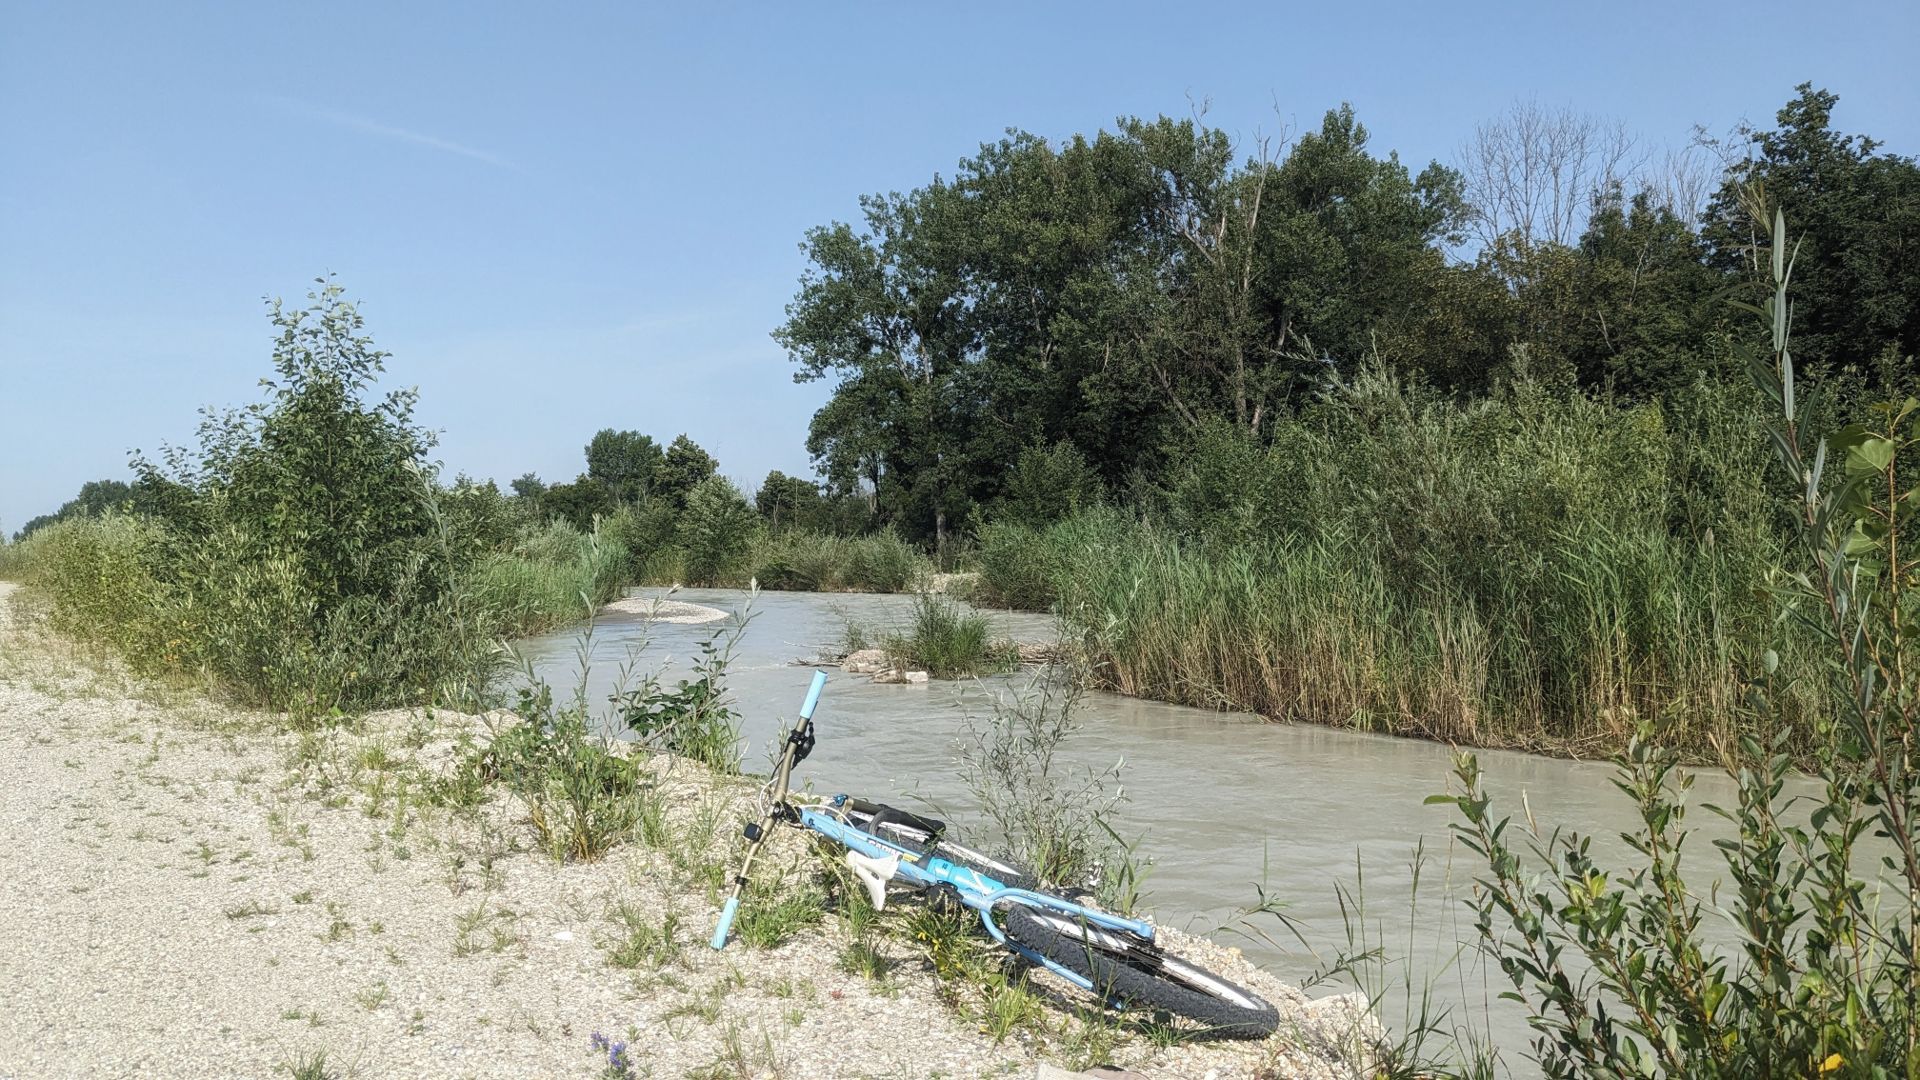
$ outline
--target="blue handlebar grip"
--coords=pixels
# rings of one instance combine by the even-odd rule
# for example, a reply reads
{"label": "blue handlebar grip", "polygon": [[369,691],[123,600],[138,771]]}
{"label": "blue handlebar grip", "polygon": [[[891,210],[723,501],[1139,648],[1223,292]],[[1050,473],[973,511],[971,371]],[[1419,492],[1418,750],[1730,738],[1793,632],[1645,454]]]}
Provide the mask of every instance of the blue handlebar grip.
{"label": "blue handlebar grip", "polygon": [[716,950],[723,949],[726,943],[739,906],[739,898],[735,896],[729,898],[725,903],[711,942],[711,947]]}
{"label": "blue handlebar grip", "polygon": [[826,673],[819,671],[815,671],[809,690],[799,714],[802,719],[810,720],[815,710],[820,695],[827,681]]}

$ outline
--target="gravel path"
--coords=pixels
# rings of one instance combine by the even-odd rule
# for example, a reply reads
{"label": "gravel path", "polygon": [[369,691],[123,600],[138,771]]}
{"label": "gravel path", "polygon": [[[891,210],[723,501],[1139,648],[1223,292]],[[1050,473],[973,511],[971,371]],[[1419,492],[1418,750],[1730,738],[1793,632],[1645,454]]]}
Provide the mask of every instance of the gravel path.
{"label": "gravel path", "polygon": [[[503,796],[466,813],[432,807],[419,791],[465,741],[484,741],[505,716],[376,714],[351,731],[286,735],[274,718],[220,707],[188,693],[150,688],[14,616],[0,582],[0,1077],[281,1077],[325,1054],[326,1075],[437,1077],[603,1076],[607,1058],[588,1046],[594,1032],[628,1043],[633,1076],[931,1077],[1033,1076],[1039,1061],[1070,1053],[1075,1022],[1062,1012],[1046,1036],[1019,1032],[997,1045],[943,1001],[925,964],[895,945],[895,973],[879,983],[840,968],[847,930],[832,918],[775,950],[705,948],[715,906],[683,858],[631,842],[597,863],[564,865],[535,850],[523,810]],[[1274,999],[1290,1022],[1267,1044],[1197,1044],[1157,1050],[1136,1037],[1111,1050],[1112,1060],[1153,1077],[1347,1076],[1341,1055],[1372,1022],[1351,999],[1307,1000],[1225,950],[1173,934],[1175,946]],[[722,856],[750,792],[660,758],[647,764],[677,794],[675,835],[702,833]],[[786,829],[769,866],[808,859],[801,836]]]}

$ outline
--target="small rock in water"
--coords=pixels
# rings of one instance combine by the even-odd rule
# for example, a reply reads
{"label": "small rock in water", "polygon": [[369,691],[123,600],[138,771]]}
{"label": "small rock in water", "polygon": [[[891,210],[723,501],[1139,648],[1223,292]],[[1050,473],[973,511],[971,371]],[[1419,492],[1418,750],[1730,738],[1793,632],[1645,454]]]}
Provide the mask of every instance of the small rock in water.
{"label": "small rock in water", "polygon": [[893,668],[884,650],[873,648],[855,651],[844,658],[841,665],[843,671],[852,674],[874,674],[888,672]]}
{"label": "small rock in water", "polygon": [[909,671],[905,673],[904,680],[906,683],[913,684],[928,683],[930,677],[928,672],[924,671]]}

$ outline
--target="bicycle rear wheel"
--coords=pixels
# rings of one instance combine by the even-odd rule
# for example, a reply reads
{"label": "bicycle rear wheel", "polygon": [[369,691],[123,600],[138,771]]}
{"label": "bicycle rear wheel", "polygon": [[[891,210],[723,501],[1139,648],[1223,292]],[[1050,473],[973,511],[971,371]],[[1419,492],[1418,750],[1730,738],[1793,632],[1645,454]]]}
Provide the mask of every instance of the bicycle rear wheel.
{"label": "bicycle rear wheel", "polygon": [[998,913],[1007,938],[1088,979],[1103,997],[1160,1009],[1200,1022],[1219,1034],[1237,1038],[1265,1038],[1278,1028],[1278,1011],[1263,998],[1192,963],[1166,953],[1137,935],[1094,925],[1063,913],[1013,904]]}

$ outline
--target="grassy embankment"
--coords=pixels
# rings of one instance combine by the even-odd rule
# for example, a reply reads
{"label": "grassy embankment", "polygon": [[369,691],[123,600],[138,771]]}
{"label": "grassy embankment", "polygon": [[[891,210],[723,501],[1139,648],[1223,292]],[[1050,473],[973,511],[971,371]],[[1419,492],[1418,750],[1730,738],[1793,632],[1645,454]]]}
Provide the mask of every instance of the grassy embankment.
{"label": "grassy embankment", "polygon": [[[158,782],[183,820],[222,822],[181,874],[165,861],[142,873],[176,894],[161,932],[211,940],[210,993],[232,993],[269,942],[277,978],[260,979],[266,1005],[235,1011],[236,1031],[310,1020],[282,1051],[295,1075],[335,1076],[356,1059],[403,1071],[419,1059],[421,1034],[487,1048],[526,1072],[530,1061],[608,1059],[610,1045],[589,1040],[595,1024],[635,1055],[671,1062],[689,1075],[756,1075],[799,1057],[845,1072],[893,1067],[892,1041],[849,1037],[840,1025],[885,1001],[921,1008],[927,1026],[984,1068],[1029,1069],[1036,1058],[1072,1067],[1118,1062],[1148,1069],[1248,1071],[1326,1051],[1293,1030],[1265,1044],[1210,1044],[1199,1029],[1137,1013],[1119,1014],[1033,974],[986,941],[966,914],[906,901],[876,912],[842,865],[784,828],[760,863],[727,954],[705,948],[705,935],[738,856],[735,823],[753,810],[758,784],[741,776],[737,720],[725,688],[728,640],[719,635],[688,682],[647,681],[624,698],[624,715],[642,740],[619,744],[600,735],[583,692],[561,698],[537,684],[488,717],[425,710],[345,717],[289,734],[276,714],[203,707],[177,732],[167,711],[128,709],[119,701],[62,705],[58,739],[122,743],[129,726],[151,745],[133,783]],[[1056,884],[1079,880],[1097,863],[1111,868],[1104,879],[1130,889],[1136,877],[1110,871],[1128,861],[1093,824],[1119,795],[1100,781],[1051,772],[1049,754],[1009,753],[1010,747],[1050,746],[1072,728],[1062,702],[1027,700],[974,729],[969,776],[1012,850]],[[1,681],[41,665],[31,653],[52,640],[37,619],[14,623],[0,610]],[[1299,1000],[1215,946],[1170,934],[1178,946],[1298,1010]],[[577,977],[585,955],[598,954],[612,994],[557,1005],[543,987]],[[89,818],[88,846],[171,842],[119,831],[108,812]],[[48,750],[34,740],[35,764],[68,784],[76,742]],[[196,802],[226,789],[196,781],[232,773],[240,796],[206,808]],[[542,1020],[495,1028],[489,1019],[515,1009]],[[593,1016],[666,1017],[634,1029]],[[117,895],[102,902],[115,913],[145,910]],[[1102,891],[1108,903],[1129,907],[1135,892]],[[142,937],[113,956],[142,962]],[[134,1008],[167,1008],[136,994]]]}

